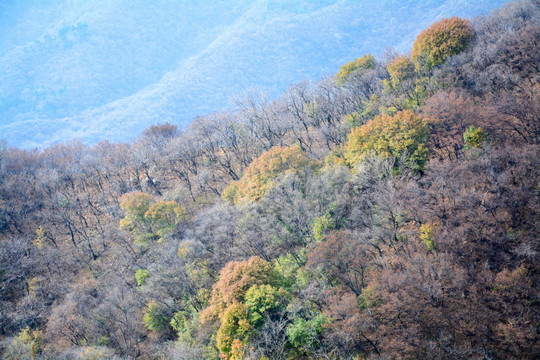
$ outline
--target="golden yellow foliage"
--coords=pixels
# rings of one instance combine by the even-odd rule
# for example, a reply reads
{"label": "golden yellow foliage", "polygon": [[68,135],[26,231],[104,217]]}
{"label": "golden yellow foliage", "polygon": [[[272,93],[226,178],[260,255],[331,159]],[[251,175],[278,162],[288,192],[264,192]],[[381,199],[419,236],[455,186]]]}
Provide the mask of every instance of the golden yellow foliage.
{"label": "golden yellow foliage", "polygon": [[429,130],[426,125],[426,121],[416,116],[413,112],[407,110],[399,112],[393,116],[381,114],[360,127],[355,128],[350,132],[346,146],[345,158],[349,166],[354,166],[361,161],[367,156],[374,155],[386,158],[392,158],[396,159],[396,166],[399,159],[403,156],[407,156],[406,165],[415,170],[421,170],[428,159],[428,150],[426,146],[429,134]]}
{"label": "golden yellow foliage", "polygon": [[44,227],[39,226],[36,230],[36,237],[34,241],[34,244],[40,249],[43,247],[45,239],[45,232],[43,228]]}
{"label": "golden yellow foliage", "polygon": [[221,324],[216,336],[217,348],[219,349],[221,357],[225,359],[232,360],[236,359],[240,360],[243,352],[242,350],[243,346],[247,341],[252,332],[252,328],[248,321],[248,315],[246,305],[239,303],[234,303],[224,311]]}
{"label": "golden yellow foliage", "polygon": [[408,57],[400,55],[387,64],[387,69],[390,75],[392,85],[395,86],[404,80],[413,76],[414,74],[415,68],[413,63]]}
{"label": "golden yellow foliage", "polygon": [[422,224],[420,228],[420,238],[424,243],[429,251],[435,250],[437,249],[437,245],[435,241],[433,236],[434,228],[435,225],[431,223],[426,223],[428,224]]}
{"label": "golden yellow foliage", "polygon": [[290,171],[295,172],[299,171],[314,163],[306,155],[298,145],[288,147],[274,147],[269,150],[253,161],[246,170],[243,176],[240,180],[231,182],[227,188],[223,191],[223,198],[236,204],[251,201],[255,201],[261,198],[273,184],[276,178]]}

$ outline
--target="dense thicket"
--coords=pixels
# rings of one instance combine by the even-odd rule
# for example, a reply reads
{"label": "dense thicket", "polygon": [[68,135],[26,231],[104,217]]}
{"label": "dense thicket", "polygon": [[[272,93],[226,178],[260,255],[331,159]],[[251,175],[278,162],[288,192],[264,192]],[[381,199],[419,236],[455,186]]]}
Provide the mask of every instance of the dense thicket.
{"label": "dense thicket", "polygon": [[75,141],[34,152],[2,147],[0,158],[0,352],[5,359],[89,359],[132,358],[159,359],[538,359],[540,199],[540,11],[534,2],[517,1],[471,23],[455,18],[435,24],[419,36],[412,56],[390,53],[380,61],[368,55],[346,64],[334,78],[296,84],[274,102],[259,93],[243,94],[233,111],[198,118],[183,132],[170,124],[154,125],[131,144],[100,143],[90,147]]}

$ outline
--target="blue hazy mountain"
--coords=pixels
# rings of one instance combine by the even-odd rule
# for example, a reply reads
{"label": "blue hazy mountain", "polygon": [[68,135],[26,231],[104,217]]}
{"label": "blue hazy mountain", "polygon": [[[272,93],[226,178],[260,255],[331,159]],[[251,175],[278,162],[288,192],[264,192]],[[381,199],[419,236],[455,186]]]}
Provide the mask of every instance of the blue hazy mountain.
{"label": "blue hazy mountain", "polygon": [[106,139],[117,141],[131,140],[152,124],[166,121],[183,126],[195,117],[230,107],[232,97],[249,88],[262,89],[272,98],[302,79],[318,80],[337,71],[339,66],[368,52],[378,56],[389,46],[404,52],[409,50],[416,35],[433,22],[443,17],[457,16],[473,18],[501,5],[505,0],[428,0],[288,1],[282,0],[102,1],[14,1],[0,0],[0,138],[5,138],[12,147],[42,147],[76,138],[91,144]]}

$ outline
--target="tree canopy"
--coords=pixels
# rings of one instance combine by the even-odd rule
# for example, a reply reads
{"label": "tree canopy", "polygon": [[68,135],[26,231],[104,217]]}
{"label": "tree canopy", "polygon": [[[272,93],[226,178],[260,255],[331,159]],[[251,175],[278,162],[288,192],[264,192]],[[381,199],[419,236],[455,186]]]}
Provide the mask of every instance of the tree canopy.
{"label": "tree canopy", "polygon": [[246,169],[243,176],[240,180],[231,182],[228,187],[224,190],[223,197],[226,199],[235,203],[242,203],[248,201],[254,201],[261,198],[273,184],[278,177],[289,172],[298,172],[309,166],[314,165],[314,162],[309,159],[299,146],[295,145],[290,147],[274,147],[269,150],[253,161]]}
{"label": "tree canopy", "polygon": [[406,165],[412,169],[417,170],[422,170],[426,162],[429,158],[427,143],[429,135],[429,129],[427,126],[427,122],[416,115],[412,112],[407,110],[399,112],[393,116],[381,114],[359,127],[355,128],[350,132],[346,146],[345,158],[350,166],[354,166],[365,158],[374,155],[394,159],[397,167],[399,161],[406,156]]}
{"label": "tree canopy", "polygon": [[[365,56],[343,67],[344,84],[330,77],[316,83],[300,82],[272,101],[255,92],[237,101],[237,109],[201,117],[180,132],[172,124],[155,125],[131,143],[59,144],[41,151],[1,147],[0,158],[0,357],[7,359],[182,359],[186,360],[341,359],[536,359],[540,352],[537,325],[540,319],[538,250],[540,121],[539,67],[540,9],[530,1],[517,1],[471,23],[453,18],[434,25],[419,37],[413,57],[388,52],[383,60]],[[473,37],[464,48],[453,47],[454,27]]]}
{"label": "tree canopy", "polygon": [[474,34],[472,26],[468,20],[455,17],[441,20],[420,33],[414,42],[411,55],[413,60],[417,62],[425,62],[425,66],[429,69],[433,67],[441,64],[449,57],[458,54],[466,49],[469,45]]}

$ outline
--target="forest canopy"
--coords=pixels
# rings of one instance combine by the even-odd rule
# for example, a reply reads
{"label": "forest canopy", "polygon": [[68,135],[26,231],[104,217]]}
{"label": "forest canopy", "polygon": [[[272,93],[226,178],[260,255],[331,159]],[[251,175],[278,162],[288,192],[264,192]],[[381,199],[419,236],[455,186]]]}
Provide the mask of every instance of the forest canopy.
{"label": "forest canopy", "polygon": [[0,146],[0,352],[2,359],[258,359],[537,359],[540,353],[539,341],[540,137],[540,13],[538,2],[519,0],[472,21],[453,17],[433,24],[418,36],[409,55],[390,51],[379,58],[366,54],[343,65],[337,74],[314,83],[303,81],[272,101],[253,91],[238,99],[236,109],[198,118],[181,131],[172,123],[154,124],[132,143],[102,142],[91,147],[76,141],[36,151]]}

